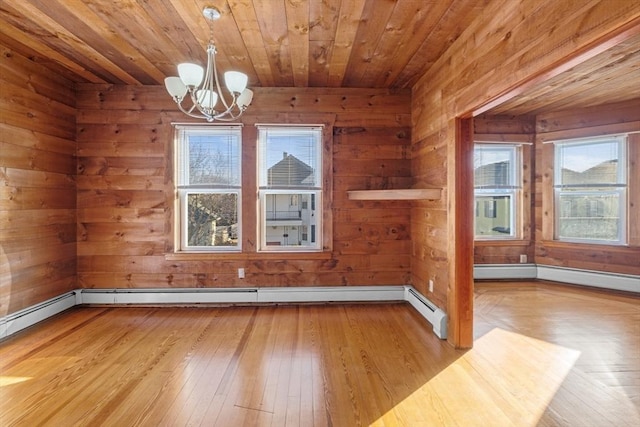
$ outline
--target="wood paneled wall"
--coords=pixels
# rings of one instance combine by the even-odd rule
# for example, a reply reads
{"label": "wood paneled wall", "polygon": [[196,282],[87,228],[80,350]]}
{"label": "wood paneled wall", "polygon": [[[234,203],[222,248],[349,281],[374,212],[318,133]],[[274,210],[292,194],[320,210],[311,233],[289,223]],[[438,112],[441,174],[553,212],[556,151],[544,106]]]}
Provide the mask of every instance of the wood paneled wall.
{"label": "wood paneled wall", "polygon": [[[329,184],[329,195],[333,234],[332,251],[322,254],[262,254],[255,252],[256,233],[250,232],[256,209],[242,209],[245,228],[242,254],[173,255],[172,122],[184,122],[187,117],[179,113],[163,87],[80,85],[77,92],[78,118],[78,282],[85,288],[206,287],[362,285],[396,285],[410,283],[410,202],[348,201],[347,190],[362,189],[402,188],[410,185],[410,91],[393,92],[377,89],[321,89],[257,88],[251,110],[243,116],[244,172],[248,191],[243,191],[243,206],[250,206],[255,200],[255,156],[252,152],[256,135],[254,123],[327,123],[333,126],[326,140],[333,171]],[[245,267],[246,277],[239,280],[236,270]]]}
{"label": "wood paneled wall", "polygon": [[[640,99],[627,102],[577,110],[561,111],[539,115],[536,120],[536,167],[535,216],[536,228],[535,251],[535,262],[539,264],[627,274],[640,275],[640,173],[638,166],[640,162]],[[544,143],[556,140],[617,134],[635,132],[629,135],[628,150],[628,187],[627,192],[628,218],[628,246],[618,246],[590,244],[572,244],[553,240],[554,219],[553,200],[553,144]]]}
{"label": "wood paneled wall", "polygon": [[413,150],[412,173],[419,185],[443,186],[443,200],[435,206],[420,202],[412,210],[413,224],[423,218],[431,218],[432,227],[427,234],[414,227],[412,269],[414,284],[419,291],[428,294],[428,278],[435,274],[444,274],[443,279],[434,281],[434,297],[441,304],[444,299],[449,317],[449,340],[457,346],[470,346],[472,342],[472,313],[473,285],[471,275],[472,259],[467,259],[466,252],[457,249],[466,247],[472,239],[471,201],[463,198],[470,181],[472,139],[468,145],[456,143],[456,134],[465,128],[459,126],[458,118],[480,114],[513,94],[526,83],[547,78],[559,72],[563,63],[595,54],[598,46],[618,34],[620,29],[632,24],[640,15],[640,3],[623,0],[591,0],[579,2],[540,2],[536,0],[495,0],[488,3],[482,13],[435,63],[412,89],[412,130]]}
{"label": "wood paneled wall", "polygon": [[0,173],[0,317],[9,314],[76,288],[76,187],[75,100],[72,82],[55,75],[37,63],[0,45]]}

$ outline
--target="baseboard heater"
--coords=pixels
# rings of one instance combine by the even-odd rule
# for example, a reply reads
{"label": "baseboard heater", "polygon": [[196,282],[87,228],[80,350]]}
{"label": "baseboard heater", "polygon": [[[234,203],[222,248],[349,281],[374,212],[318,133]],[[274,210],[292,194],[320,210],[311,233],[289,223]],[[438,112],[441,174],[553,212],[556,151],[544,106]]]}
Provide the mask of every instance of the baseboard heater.
{"label": "baseboard heater", "polygon": [[389,302],[408,301],[433,327],[434,332],[440,339],[446,339],[446,314],[434,304],[410,286],[357,286],[349,287],[332,287],[238,288],[157,288],[135,289],[122,288],[104,289],[79,289],[4,317],[0,319],[0,339],[5,338],[23,329],[76,305],[89,304],[151,305],[160,304],[187,305],[206,304],[251,304],[361,302]]}
{"label": "baseboard heater", "polygon": [[56,297],[0,318],[0,340],[55,315],[72,307],[77,305],[77,291],[72,291]]}
{"label": "baseboard heater", "polygon": [[475,264],[474,269],[474,279],[479,280],[485,279],[500,280],[539,279],[606,289],[640,293],[640,276],[636,275],[613,273],[538,264]]}
{"label": "baseboard heater", "polygon": [[421,294],[411,287],[407,287],[405,300],[411,304],[417,311],[433,325],[433,331],[440,339],[447,339],[447,318],[446,313]]}

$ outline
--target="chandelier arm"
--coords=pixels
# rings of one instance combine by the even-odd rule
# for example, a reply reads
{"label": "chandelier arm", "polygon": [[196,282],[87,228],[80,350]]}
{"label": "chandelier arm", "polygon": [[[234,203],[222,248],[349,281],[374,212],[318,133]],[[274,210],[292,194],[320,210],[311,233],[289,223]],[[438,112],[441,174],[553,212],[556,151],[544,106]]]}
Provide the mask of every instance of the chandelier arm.
{"label": "chandelier arm", "polygon": [[193,113],[195,106],[193,106],[189,109],[188,110],[183,107],[181,103],[178,103],[178,107],[181,112],[190,117],[200,119],[205,119],[208,121],[213,121],[213,119],[201,113],[202,114],[197,114]]}
{"label": "chandelier arm", "polygon": [[235,104],[235,96],[232,92],[233,99],[232,100],[231,106],[227,103],[225,95],[224,95],[220,85],[219,78],[217,70],[216,55],[217,52],[213,41],[209,43],[212,49],[210,59],[212,62],[213,67],[212,67],[215,78],[215,82],[217,90],[219,97],[226,109],[226,111],[222,114],[227,114],[231,110]]}

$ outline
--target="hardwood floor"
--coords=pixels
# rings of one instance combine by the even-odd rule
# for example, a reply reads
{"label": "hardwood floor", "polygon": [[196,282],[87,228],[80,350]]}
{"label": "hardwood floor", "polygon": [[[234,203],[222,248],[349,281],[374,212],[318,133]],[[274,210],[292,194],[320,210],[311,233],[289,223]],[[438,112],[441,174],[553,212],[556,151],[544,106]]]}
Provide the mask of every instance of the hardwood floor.
{"label": "hardwood floor", "polygon": [[0,343],[0,426],[144,425],[149,426],[370,426],[640,426],[640,299],[543,283],[512,283],[480,283],[476,285],[475,347],[468,351],[455,350],[432,334],[429,326],[406,304],[266,306],[254,307],[78,307]]}

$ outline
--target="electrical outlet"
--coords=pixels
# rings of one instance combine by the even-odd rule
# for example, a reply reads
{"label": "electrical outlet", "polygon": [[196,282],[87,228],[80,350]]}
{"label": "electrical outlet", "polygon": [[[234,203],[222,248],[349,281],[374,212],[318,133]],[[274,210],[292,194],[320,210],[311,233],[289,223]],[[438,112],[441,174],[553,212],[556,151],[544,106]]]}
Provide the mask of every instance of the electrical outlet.
{"label": "electrical outlet", "polygon": [[521,254],[520,257],[520,263],[527,263],[527,255],[525,254]]}
{"label": "electrical outlet", "polygon": [[432,293],[433,293],[434,287],[434,283],[432,279],[430,279],[429,282],[429,292]]}
{"label": "electrical outlet", "polygon": [[243,268],[238,268],[238,278],[242,279],[245,278],[245,269]]}

